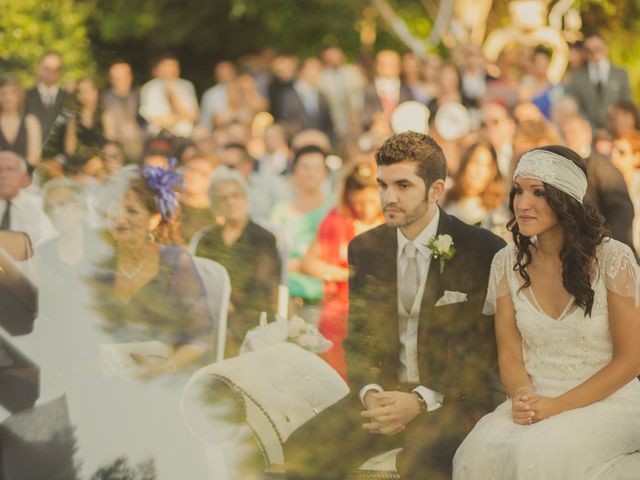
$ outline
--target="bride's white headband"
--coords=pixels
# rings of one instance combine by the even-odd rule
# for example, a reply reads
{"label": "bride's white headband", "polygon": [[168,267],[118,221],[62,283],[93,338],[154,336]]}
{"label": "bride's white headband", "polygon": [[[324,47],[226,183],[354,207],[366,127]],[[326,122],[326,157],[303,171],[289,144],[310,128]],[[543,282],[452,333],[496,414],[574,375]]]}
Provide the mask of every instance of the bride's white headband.
{"label": "bride's white headband", "polygon": [[552,186],[576,199],[578,202],[582,203],[587,189],[587,178],[583,171],[572,161],[560,155],[544,150],[530,150],[522,156],[516,168],[513,178],[514,180],[519,176],[523,178],[532,178],[543,182]]}

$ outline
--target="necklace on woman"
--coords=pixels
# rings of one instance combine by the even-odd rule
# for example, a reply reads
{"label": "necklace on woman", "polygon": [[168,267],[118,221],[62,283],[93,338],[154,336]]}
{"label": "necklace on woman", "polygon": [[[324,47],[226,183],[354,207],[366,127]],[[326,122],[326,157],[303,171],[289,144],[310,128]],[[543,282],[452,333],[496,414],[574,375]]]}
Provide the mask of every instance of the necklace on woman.
{"label": "necklace on woman", "polygon": [[126,270],[123,266],[118,266],[118,272],[123,276],[129,280],[133,280],[136,277],[142,272],[144,267],[144,263],[140,263],[136,268],[130,271]]}

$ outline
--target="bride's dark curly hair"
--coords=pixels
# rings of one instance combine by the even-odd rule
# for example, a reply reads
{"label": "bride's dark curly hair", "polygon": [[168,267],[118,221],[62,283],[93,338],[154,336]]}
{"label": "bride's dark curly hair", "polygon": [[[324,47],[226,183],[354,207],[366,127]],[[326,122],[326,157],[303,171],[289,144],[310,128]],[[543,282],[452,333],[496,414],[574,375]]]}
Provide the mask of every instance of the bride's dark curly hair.
{"label": "bride's dark curly hair", "polygon": [[[591,286],[591,269],[597,247],[610,234],[604,225],[604,220],[595,206],[589,203],[580,204],[576,199],[543,181],[547,202],[556,215],[564,233],[564,245],[561,252],[563,286],[575,299],[575,304],[583,309],[587,315],[591,315],[594,298],[594,292]],[[515,270],[525,280],[521,289],[531,286],[531,280],[526,270],[532,259],[530,247],[535,245],[531,242],[531,238],[520,234],[514,211],[515,188],[512,188],[509,197],[509,209],[514,216],[506,226],[512,233],[517,250]],[[586,174],[586,164],[578,154],[568,147],[557,145],[550,145],[534,149],[551,152],[561,156],[574,163]]]}

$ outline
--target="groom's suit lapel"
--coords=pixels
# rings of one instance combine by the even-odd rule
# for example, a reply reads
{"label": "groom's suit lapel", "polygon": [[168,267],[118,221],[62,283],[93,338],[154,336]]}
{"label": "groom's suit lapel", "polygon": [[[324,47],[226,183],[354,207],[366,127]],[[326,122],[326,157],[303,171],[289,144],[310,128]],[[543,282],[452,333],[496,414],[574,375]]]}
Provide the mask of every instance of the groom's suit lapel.
{"label": "groom's suit lapel", "polygon": [[[432,257],[430,263],[429,270],[420,309],[420,328],[425,328],[432,317],[436,302],[443,295],[443,281],[447,271],[447,266],[445,262],[444,273],[440,273],[440,259]],[[436,235],[451,234],[451,219],[441,208],[439,221]]]}
{"label": "groom's suit lapel", "polygon": [[399,335],[398,324],[399,320],[398,309],[398,295],[397,284],[398,280],[397,263],[397,253],[398,245],[396,228],[386,228],[385,234],[380,240],[380,244],[376,246],[375,251],[379,252],[376,258],[371,260],[376,266],[375,270],[379,285],[380,291],[376,292],[376,297],[371,305],[376,305],[381,310],[376,312],[382,320],[382,327],[385,333],[384,338],[388,343],[389,353],[394,359],[399,357]]}

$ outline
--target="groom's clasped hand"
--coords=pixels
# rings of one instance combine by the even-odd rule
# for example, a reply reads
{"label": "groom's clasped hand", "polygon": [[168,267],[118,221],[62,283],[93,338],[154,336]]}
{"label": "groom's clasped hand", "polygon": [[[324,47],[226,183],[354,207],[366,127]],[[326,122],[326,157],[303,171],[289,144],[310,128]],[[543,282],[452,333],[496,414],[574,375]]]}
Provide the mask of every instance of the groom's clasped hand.
{"label": "groom's clasped hand", "polygon": [[383,434],[388,436],[397,434],[404,430],[407,424],[413,420],[420,412],[420,407],[416,395],[411,393],[393,391],[387,392],[382,392],[370,391],[364,396],[364,401],[366,409],[361,414],[365,420],[362,427],[370,433]]}

